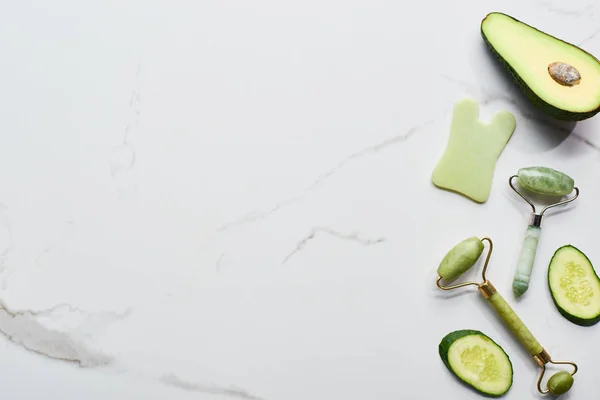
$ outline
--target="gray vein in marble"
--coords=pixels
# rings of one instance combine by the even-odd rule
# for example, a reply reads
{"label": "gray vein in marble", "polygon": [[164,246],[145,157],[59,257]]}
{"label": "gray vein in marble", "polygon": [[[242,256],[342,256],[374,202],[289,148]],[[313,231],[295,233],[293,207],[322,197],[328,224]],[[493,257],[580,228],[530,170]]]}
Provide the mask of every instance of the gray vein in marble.
{"label": "gray vein in marble", "polygon": [[[113,361],[111,357],[92,350],[75,339],[69,334],[51,329],[40,323],[36,318],[57,316],[61,312],[86,314],[83,310],[67,304],[60,304],[49,309],[37,311],[31,310],[15,310],[8,307],[4,301],[0,299],[0,333],[16,344],[33,353],[52,359],[71,362],[83,367],[94,367],[106,365]],[[122,314],[111,312],[103,313],[111,320],[123,318],[129,314],[129,310]]]}
{"label": "gray vein in marble", "polygon": [[216,265],[216,269],[218,273],[219,271],[220,273],[221,269],[222,260],[225,255],[225,253],[221,253],[217,260]]}
{"label": "gray vein in marble", "polygon": [[[24,310],[9,308],[0,298],[0,308],[7,310],[13,316],[26,316],[45,317],[54,316],[63,313],[68,313],[72,314],[74,313],[87,315],[89,313],[77,307],[64,303],[53,306],[52,308],[40,310],[30,310],[26,309]],[[127,309],[122,313],[111,311],[99,313],[94,314],[107,314],[119,319],[127,317],[131,313],[131,309]]]}
{"label": "gray vein in marble", "polygon": [[78,342],[66,333],[53,330],[44,326],[35,319],[34,312],[24,312],[14,313],[2,303],[0,310],[0,333],[6,337],[12,342],[22,347],[27,350],[42,356],[52,359],[70,362],[74,363],[82,367],[92,367],[103,366],[112,362],[112,358],[100,353],[87,348],[84,344]]}
{"label": "gray vein in marble", "polygon": [[592,34],[585,38],[580,41],[577,45],[578,46],[582,46],[587,43],[594,39],[596,36],[600,34],[600,29],[596,29]]}
{"label": "gray vein in marble", "polygon": [[334,237],[338,239],[352,241],[360,244],[364,246],[369,246],[384,242],[386,240],[385,237],[381,237],[374,239],[366,239],[361,237],[356,233],[347,234],[341,233],[330,228],[324,227],[314,227],[311,231],[306,237],[299,241],[295,249],[287,255],[283,261],[283,265],[299,252],[302,251],[310,240],[314,239],[317,233],[324,233]]}
{"label": "gray vein in marble", "polygon": [[522,117],[528,120],[532,121],[566,135],[570,135],[587,146],[595,150],[600,152],[600,146],[585,138],[575,131],[570,129],[567,127],[559,125],[560,122],[554,122],[550,120],[544,119],[542,115],[536,115],[529,111],[515,100],[505,93],[497,92],[491,90],[467,81],[453,78],[446,75],[442,75],[443,78],[460,86],[469,91],[475,90],[481,97],[481,104],[489,104],[496,101],[505,101],[515,106]]}
{"label": "gray vein in marble", "polygon": [[320,184],[333,175],[351,161],[369,155],[377,153],[388,147],[405,141],[409,139],[420,129],[432,123],[432,121],[428,121],[421,125],[411,128],[404,134],[391,137],[381,142],[358,151],[350,155],[340,162],[335,166],[318,177],[306,191],[309,191],[320,185]]}
{"label": "gray vein in marble", "polygon": [[136,161],[136,153],[134,148],[129,141],[129,137],[131,130],[137,128],[139,124],[139,119],[141,111],[140,80],[141,62],[138,60],[135,76],[135,82],[131,94],[129,102],[130,110],[131,114],[130,119],[124,130],[122,143],[115,147],[113,151],[113,155],[110,163],[111,169],[111,175],[114,177],[121,172],[133,169]]}
{"label": "gray vein in marble", "polygon": [[281,209],[297,202],[303,199],[305,194],[315,189],[349,163],[363,157],[375,154],[387,148],[406,141],[425,127],[434,122],[433,120],[428,120],[422,124],[412,127],[405,133],[388,138],[374,145],[369,146],[349,155],[338,163],[333,167],[320,175],[300,194],[286,199],[265,210],[249,212],[241,217],[225,224],[218,228],[217,231],[224,231],[236,226],[265,219]]}
{"label": "gray vein in marble", "polygon": [[585,5],[579,7],[573,8],[568,8],[562,7],[562,4],[567,4],[569,3],[564,1],[558,2],[554,2],[546,0],[537,0],[536,4],[543,7],[548,11],[564,16],[569,16],[580,17],[586,15],[591,18],[594,14],[595,2],[591,2]]}
{"label": "gray vein in marble", "polygon": [[575,132],[572,132],[573,137],[575,138],[589,147],[598,152],[600,152],[600,146],[583,137]]}
{"label": "gray vein in marble", "polygon": [[[35,310],[20,310],[10,309],[10,311],[6,311],[12,316],[33,316],[37,317],[42,316],[51,316],[57,312],[63,310],[74,313],[83,313],[83,310],[72,306],[68,304],[59,304],[51,308],[37,311]],[[0,308],[5,310],[9,310],[8,306],[3,302],[5,301],[0,300]]]}
{"label": "gray vein in marble", "polygon": [[159,381],[164,384],[171,386],[190,392],[195,392],[229,397],[246,400],[263,400],[263,399],[255,396],[242,389],[231,387],[223,387],[210,385],[199,384],[183,380],[172,374],[167,374],[160,378]]}
{"label": "gray vein in marble", "polygon": [[285,207],[295,203],[302,200],[303,196],[296,196],[284,200],[269,208],[263,211],[254,211],[247,213],[239,218],[225,224],[218,228],[217,231],[225,231],[236,226],[243,225],[247,223],[265,219],[279,210]]}

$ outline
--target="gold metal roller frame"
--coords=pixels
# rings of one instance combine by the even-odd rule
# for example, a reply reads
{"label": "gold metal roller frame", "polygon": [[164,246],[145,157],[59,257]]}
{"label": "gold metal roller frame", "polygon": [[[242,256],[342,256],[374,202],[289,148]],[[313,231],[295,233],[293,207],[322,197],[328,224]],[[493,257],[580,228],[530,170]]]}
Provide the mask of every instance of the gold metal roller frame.
{"label": "gold metal roller frame", "polygon": [[549,388],[542,389],[542,382],[546,369],[547,363],[556,364],[567,364],[573,366],[572,377],[578,370],[577,365],[571,361],[557,361],[553,360],[545,349],[540,344],[527,327],[510,306],[486,277],[486,273],[493,248],[493,244],[490,238],[486,237],[480,240],[489,242],[489,249],[482,272],[482,283],[468,282],[450,286],[445,286],[441,285],[442,277],[439,277],[436,282],[437,286],[443,290],[452,290],[471,285],[476,286],[481,294],[493,308],[520,343],[526,348],[541,368],[537,383],[537,388],[540,393],[545,394],[550,392]]}

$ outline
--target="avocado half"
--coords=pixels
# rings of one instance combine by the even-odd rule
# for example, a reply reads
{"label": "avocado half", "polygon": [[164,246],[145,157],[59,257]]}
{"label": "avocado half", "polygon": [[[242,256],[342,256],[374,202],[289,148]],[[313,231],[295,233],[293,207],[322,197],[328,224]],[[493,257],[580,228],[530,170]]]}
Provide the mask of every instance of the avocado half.
{"label": "avocado half", "polygon": [[501,65],[507,70],[513,80],[529,100],[543,112],[559,120],[580,121],[593,117],[600,112],[600,61],[589,53],[578,47],[548,34],[503,13],[491,12],[481,21],[481,32],[483,39]]}

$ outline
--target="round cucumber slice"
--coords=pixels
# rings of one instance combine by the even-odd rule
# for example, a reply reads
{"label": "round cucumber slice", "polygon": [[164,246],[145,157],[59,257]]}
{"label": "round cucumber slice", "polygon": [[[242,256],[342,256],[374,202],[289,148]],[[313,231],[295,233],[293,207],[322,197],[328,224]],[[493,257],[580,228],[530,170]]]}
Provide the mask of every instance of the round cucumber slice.
{"label": "round cucumber slice", "polygon": [[463,382],[479,392],[492,397],[499,397],[508,392],[513,382],[513,368],[509,357],[503,349],[493,340],[481,331],[466,329],[451,332],[444,337],[439,345],[439,354],[447,369]]}
{"label": "round cucumber slice", "polygon": [[590,326],[600,322],[600,280],[591,262],[585,254],[577,248],[571,245],[565,245],[556,250],[550,262],[548,270],[548,284],[555,305],[562,316],[573,323],[583,326]]}

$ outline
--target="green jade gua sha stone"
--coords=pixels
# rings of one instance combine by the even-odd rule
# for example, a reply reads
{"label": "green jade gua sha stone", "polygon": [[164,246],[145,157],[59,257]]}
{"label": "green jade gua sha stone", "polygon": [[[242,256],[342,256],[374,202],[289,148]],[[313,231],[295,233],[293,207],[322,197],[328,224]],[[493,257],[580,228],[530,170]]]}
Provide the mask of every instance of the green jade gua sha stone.
{"label": "green jade gua sha stone", "polygon": [[514,115],[506,111],[499,112],[492,119],[490,124],[485,124],[478,120],[478,105],[474,100],[466,99],[455,104],[450,134],[445,150],[434,170],[431,178],[434,186],[459,193],[479,203],[483,203],[489,198],[496,162],[515,129],[516,123]]}

